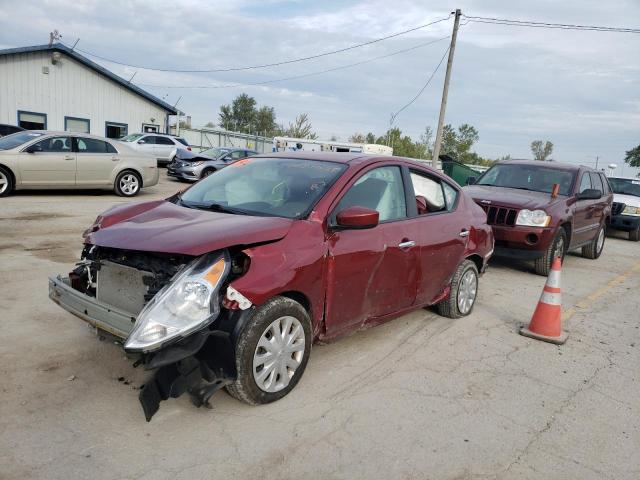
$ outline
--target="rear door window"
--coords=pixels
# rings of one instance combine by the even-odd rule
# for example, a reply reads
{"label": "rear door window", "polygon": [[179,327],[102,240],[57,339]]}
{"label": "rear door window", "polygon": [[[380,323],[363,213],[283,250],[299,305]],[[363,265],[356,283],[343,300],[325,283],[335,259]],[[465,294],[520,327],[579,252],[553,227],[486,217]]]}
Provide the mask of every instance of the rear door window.
{"label": "rear door window", "polygon": [[117,152],[113,146],[107,142],[96,139],[78,137],[77,140],[78,149],[78,153],[98,153],[100,154],[117,153]]}
{"label": "rear door window", "polygon": [[164,137],[155,137],[155,143],[159,145],[174,145],[174,143],[171,139]]}
{"label": "rear door window", "polygon": [[[425,214],[450,211],[454,209],[458,196],[458,191],[446,182],[422,172],[411,170],[410,176],[416,197],[423,197],[420,199],[416,199],[419,214]],[[426,206],[422,203],[426,201]]]}

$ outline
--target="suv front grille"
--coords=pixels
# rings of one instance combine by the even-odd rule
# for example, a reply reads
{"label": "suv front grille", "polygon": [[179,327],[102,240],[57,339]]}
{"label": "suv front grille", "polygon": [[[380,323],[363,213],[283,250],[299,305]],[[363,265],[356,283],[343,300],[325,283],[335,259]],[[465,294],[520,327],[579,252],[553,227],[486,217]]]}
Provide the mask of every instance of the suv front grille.
{"label": "suv front grille", "polygon": [[478,203],[478,205],[487,213],[487,223],[490,225],[497,225],[514,226],[517,218],[518,210],[510,208],[504,207],[485,205]]}
{"label": "suv front grille", "polygon": [[621,214],[624,209],[626,205],[623,203],[617,202],[613,202],[612,207],[612,215],[617,215]]}

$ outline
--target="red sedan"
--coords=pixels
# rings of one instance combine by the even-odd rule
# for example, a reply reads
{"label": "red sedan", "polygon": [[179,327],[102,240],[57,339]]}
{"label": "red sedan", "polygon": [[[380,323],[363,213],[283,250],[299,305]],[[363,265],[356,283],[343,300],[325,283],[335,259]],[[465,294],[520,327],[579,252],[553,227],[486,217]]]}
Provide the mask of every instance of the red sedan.
{"label": "red sedan", "polygon": [[441,314],[454,318],[471,314],[477,295],[478,279],[493,252],[493,236],[483,210],[450,179],[416,161],[392,157],[375,157],[358,154],[283,153],[257,156],[237,162],[169,199],[114,207],[98,217],[86,233],[82,261],[67,277],[50,278],[50,297],[68,311],[122,340],[126,351],[155,373],[139,396],[148,421],[157,410],[160,401],[188,391],[197,405],[205,404],[217,389],[224,386],[232,396],[252,404],[268,403],[289,394],[303,374],[313,342],[329,340],[361,328],[384,322],[415,309],[435,304]]}

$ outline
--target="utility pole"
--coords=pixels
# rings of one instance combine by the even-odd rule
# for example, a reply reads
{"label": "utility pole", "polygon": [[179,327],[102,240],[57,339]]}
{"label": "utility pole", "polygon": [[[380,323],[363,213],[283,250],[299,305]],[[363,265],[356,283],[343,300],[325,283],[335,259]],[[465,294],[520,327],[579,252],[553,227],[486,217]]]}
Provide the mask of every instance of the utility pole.
{"label": "utility pole", "polygon": [[461,9],[456,9],[453,30],[449,52],[446,72],[444,84],[440,111],[437,131],[432,160],[432,165],[435,169],[439,160],[439,156],[441,147],[444,120],[445,116],[448,92],[452,66],[454,55],[459,24],[461,13]]}
{"label": "utility pole", "polygon": [[595,169],[598,170],[598,168],[599,156],[596,156],[596,162]]}

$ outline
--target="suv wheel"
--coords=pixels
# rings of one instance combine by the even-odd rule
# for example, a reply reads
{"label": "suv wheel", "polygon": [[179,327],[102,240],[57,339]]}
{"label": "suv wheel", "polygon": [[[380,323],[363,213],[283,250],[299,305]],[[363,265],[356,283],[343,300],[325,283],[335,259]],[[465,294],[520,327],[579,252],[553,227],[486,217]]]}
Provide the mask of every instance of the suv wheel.
{"label": "suv wheel", "polygon": [[5,168],[0,166],[0,197],[6,196],[10,195],[14,188],[13,177],[9,170]]}
{"label": "suv wheel", "polygon": [[472,311],[477,297],[478,281],[478,270],[474,262],[470,260],[464,260],[458,267],[452,278],[449,297],[437,304],[438,313],[443,316],[451,318],[459,318],[469,315]]}
{"label": "suv wheel", "polygon": [[[634,230],[629,231],[629,240],[634,241],[640,241],[640,226],[639,226]],[[0,187],[1,189],[1,185]]]}
{"label": "suv wheel", "polygon": [[598,233],[591,242],[587,245],[582,247],[582,256],[589,259],[597,259],[601,255],[604,245],[606,234],[606,228],[603,224],[598,231]]}
{"label": "suv wheel", "polygon": [[238,378],[226,388],[229,394],[242,401],[254,405],[273,402],[287,395],[296,385],[303,374],[310,354],[312,339],[310,318],[305,309],[297,302],[288,298],[279,296],[273,298],[256,310],[240,333],[236,342],[235,357]]}
{"label": "suv wheel", "polygon": [[536,274],[544,276],[548,276],[554,259],[559,256],[563,261],[567,248],[567,237],[566,232],[562,226],[559,230],[550,246],[548,247],[543,256],[535,260],[534,266]]}

